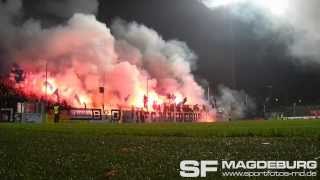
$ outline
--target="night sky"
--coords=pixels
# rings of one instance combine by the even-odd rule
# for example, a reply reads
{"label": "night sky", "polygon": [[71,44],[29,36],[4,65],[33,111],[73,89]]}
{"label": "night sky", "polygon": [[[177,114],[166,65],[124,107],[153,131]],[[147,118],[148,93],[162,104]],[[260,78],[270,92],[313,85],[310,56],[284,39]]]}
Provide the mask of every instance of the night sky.
{"label": "night sky", "polygon": [[[119,18],[129,21],[135,21],[154,29],[166,39],[177,39],[185,42],[198,55],[197,68],[193,71],[198,79],[205,79],[209,82],[212,89],[222,84],[239,90],[243,89],[258,101],[262,101],[267,96],[279,97],[281,104],[291,104],[302,98],[304,104],[316,104],[320,103],[320,97],[318,93],[320,90],[320,81],[319,64],[315,63],[303,63],[295,57],[288,55],[287,50],[287,43],[291,42],[282,38],[290,39],[290,35],[284,33],[270,32],[266,32],[262,36],[257,35],[256,31],[265,32],[267,19],[266,21],[262,15],[257,22],[246,22],[233,15],[228,9],[222,8],[214,11],[206,7],[198,1],[194,0],[111,0],[107,1],[100,1],[97,18],[108,25],[110,25],[114,19]],[[41,0],[32,0],[30,1],[24,1],[24,7],[27,17],[46,18],[47,27],[54,23],[59,23],[64,21],[64,19],[47,13],[41,9]]]}

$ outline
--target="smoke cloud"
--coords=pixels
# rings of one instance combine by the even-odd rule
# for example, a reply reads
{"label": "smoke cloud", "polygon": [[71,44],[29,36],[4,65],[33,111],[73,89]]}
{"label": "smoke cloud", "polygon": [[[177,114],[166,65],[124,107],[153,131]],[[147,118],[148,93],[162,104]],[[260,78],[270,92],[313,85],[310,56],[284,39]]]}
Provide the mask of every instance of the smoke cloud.
{"label": "smoke cloud", "polygon": [[[96,1],[88,1],[84,0],[78,1],[44,1],[46,11],[58,16],[65,17],[72,16],[65,24],[46,28],[42,26],[41,20],[29,19],[18,24],[13,19],[21,13],[21,1],[16,0],[1,4],[1,13],[5,16],[1,16],[0,23],[13,30],[1,30],[2,47],[10,59],[1,59],[1,64],[10,69],[9,64],[17,64],[24,72],[24,81],[17,83],[16,87],[24,91],[24,93],[31,96],[42,97],[46,96],[53,101],[64,100],[73,106],[102,107],[100,105],[129,107],[133,105],[137,107],[144,107],[144,96],[148,94],[148,106],[151,107],[155,104],[167,103],[169,96],[171,102],[203,105],[207,103],[204,97],[204,90],[195,80],[192,74],[197,57],[192,50],[188,48],[187,44],[178,40],[164,40],[156,31],[136,22],[129,23],[122,20],[116,20],[110,28],[98,21],[95,16],[86,13],[95,13],[98,5]],[[102,96],[100,87],[104,86],[104,96]],[[46,70],[48,78],[46,82]],[[79,11],[83,13],[74,13]]]}
{"label": "smoke cloud", "polygon": [[320,62],[320,54],[319,50],[320,44],[320,25],[318,19],[320,15],[319,9],[320,5],[320,2],[316,0],[302,1],[304,0],[294,0],[292,7],[288,13],[288,20],[292,25],[295,29],[294,43],[290,47],[290,52],[295,56]]}
{"label": "smoke cloud", "polygon": [[[33,33],[29,34],[30,44],[15,54],[16,58],[16,63],[21,65],[28,72],[37,72],[44,68],[46,62],[49,66],[50,75],[55,77],[56,83],[63,82],[63,84],[57,84],[57,87],[64,87],[67,97],[69,97],[69,91],[74,91],[70,94],[89,94],[89,100],[98,96],[97,88],[104,83],[108,88],[108,92],[117,94],[117,103],[124,98],[129,96],[133,97],[142,97],[145,93],[147,81],[150,81],[150,92],[159,95],[164,95],[175,92],[178,97],[188,97],[190,102],[198,103],[202,103],[203,90],[195,81],[191,72],[191,63],[196,57],[185,43],[174,40],[166,42],[153,30],[136,23],[116,22],[112,25],[115,38],[105,24],[99,22],[91,15],[75,14],[68,22],[66,26],[61,26],[48,29],[37,29]],[[66,82],[72,83],[66,87]],[[42,79],[33,77],[33,79]],[[135,98],[131,101],[137,101]],[[60,93],[64,94],[64,90]],[[39,86],[32,86],[36,88]]]}
{"label": "smoke cloud", "polygon": [[[8,73],[10,63],[12,63],[15,58],[16,51],[18,51],[29,45],[33,45],[34,34],[41,32],[42,24],[41,20],[32,19],[32,18],[25,20],[24,17],[25,17],[23,4],[23,0],[8,0],[6,1],[0,1],[0,40],[0,75],[3,75],[4,73]],[[34,2],[35,6],[33,10],[39,12],[43,12],[48,15],[54,16],[66,19],[70,18],[75,13],[88,13],[95,14],[98,10],[98,0],[67,0],[55,1],[43,0],[45,1]]]}
{"label": "smoke cloud", "polygon": [[[203,94],[203,90],[195,81],[191,71],[196,58],[196,55],[189,49],[185,43],[177,40],[164,41],[155,31],[136,23],[130,23],[128,24],[120,20],[116,20],[112,25],[112,29],[116,38],[120,40],[117,44],[118,53],[120,56],[120,61],[131,61],[134,65],[139,66],[146,70],[151,78],[155,78],[157,81],[157,86],[156,88],[159,93],[163,95],[179,90],[183,91],[183,94],[191,99],[199,99]],[[140,52],[137,57],[130,53],[123,51],[129,49],[134,52]],[[135,51],[133,47],[137,49]],[[124,57],[129,55],[129,57]]]}
{"label": "smoke cloud", "polygon": [[11,1],[7,1],[6,3],[1,1],[0,2],[0,37],[1,41],[0,42],[0,75],[2,74],[1,73],[6,71],[9,64],[9,60],[11,59],[10,55],[11,47],[13,47],[15,42],[16,36],[17,35],[19,30],[18,30],[14,24],[21,15],[22,2],[19,0],[13,0]]}
{"label": "smoke cloud", "polygon": [[243,91],[236,91],[224,86],[220,86],[218,89],[217,103],[218,109],[222,112],[225,119],[235,119],[244,118],[247,114],[248,112],[252,112],[255,110],[256,106],[253,99],[247,94]]}
{"label": "smoke cloud", "polygon": [[[288,39],[280,39],[288,44],[288,53],[293,56],[298,58],[304,62],[309,62],[307,60],[318,62],[320,62],[320,54],[318,48],[320,45],[320,25],[318,22],[320,2],[317,0],[294,0],[288,1],[286,0],[270,1],[270,3],[260,3],[264,0],[238,0],[234,1],[206,0],[200,1],[209,8],[214,9],[222,7],[231,7],[233,14],[245,21],[251,22],[261,22],[261,16],[256,14],[263,14],[264,21],[263,19],[264,26],[256,31],[257,35],[259,36],[267,34],[260,31],[281,33]],[[272,13],[271,10],[277,10],[283,12],[280,14]]]}

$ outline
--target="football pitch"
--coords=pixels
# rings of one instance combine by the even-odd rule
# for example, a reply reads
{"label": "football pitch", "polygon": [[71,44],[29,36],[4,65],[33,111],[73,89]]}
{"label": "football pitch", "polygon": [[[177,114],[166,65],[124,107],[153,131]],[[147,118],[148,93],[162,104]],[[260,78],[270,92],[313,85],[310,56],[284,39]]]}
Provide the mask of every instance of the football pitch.
{"label": "football pitch", "polygon": [[[320,120],[296,120],[294,121],[241,121],[226,123],[200,124],[109,124],[85,123],[37,124],[10,124],[4,123],[0,124],[0,179],[107,179],[117,179],[121,180],[130,179],[182,179],[179,174],[179,165],[181,160],[286,160],[290,161],[299,160],[320,160]],[[223,178],[218,174],[212,173],[208,175],[208,179],[238,179],[236,178]]]}

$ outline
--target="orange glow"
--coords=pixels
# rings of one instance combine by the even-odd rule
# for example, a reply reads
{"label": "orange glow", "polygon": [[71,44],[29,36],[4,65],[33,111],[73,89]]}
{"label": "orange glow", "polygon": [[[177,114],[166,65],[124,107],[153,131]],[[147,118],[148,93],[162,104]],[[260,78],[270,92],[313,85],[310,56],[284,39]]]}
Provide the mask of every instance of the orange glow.
{"label": "orange glow", "polygon": [[[112,108],[119,108],[126,109],[132,107],[144,108],[151,111],[155,109],[165,110],[175,108],[174,104],[185,105],[182,111],[193,111],[186,106],[209,104],[205,97],[205,91],[196,81],[192,73],[193,63],[197,57],[192,50],[188,48],[186,43],[176,40],[165,41],[156,31],[138,23],[115,22],[118,31],[115,37],[112,30],[105,24],[97,20],[94,15],[76,13],[69,21],[56,27],[44,28],[25,37],[21,34],[22,39],[28,39],[28,46],[21,46],[21,49],[14,49],[12,56],[14,64],[10,75],[15,88],[25,96],[35,99],[45,99],[51,102],[59,102],[74,107],[100,108],[104,107],[107,111]],[[145,108],[146,95],[149,98]]]}
{"label": "orange glow", "polygon": [[42,93],[48,93],[46,94],[51,95],[56,91],[57,87],[54,79],[51,78],[51,79],[46,80],[48,81],[47,84],[44,80],[42,88]]}

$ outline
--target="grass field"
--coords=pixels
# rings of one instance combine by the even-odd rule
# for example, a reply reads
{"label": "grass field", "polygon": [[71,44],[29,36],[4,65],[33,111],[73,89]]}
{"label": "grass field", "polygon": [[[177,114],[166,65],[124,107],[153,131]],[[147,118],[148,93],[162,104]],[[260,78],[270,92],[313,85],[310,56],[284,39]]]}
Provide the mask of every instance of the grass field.
{"label": "grass field", "polygon": [[[320,120],[302,120],[300,121],[243,121],[227,123],[201,124],[105,124],[83,123],[47,124],[0,124],[0,179],[106,179],[179,179],[179,164],[181,160],[187,160],[192,159],[201,160],[312,160],[320,158]],[[210,174],[208,179],[225,179],[216,174]]]}

